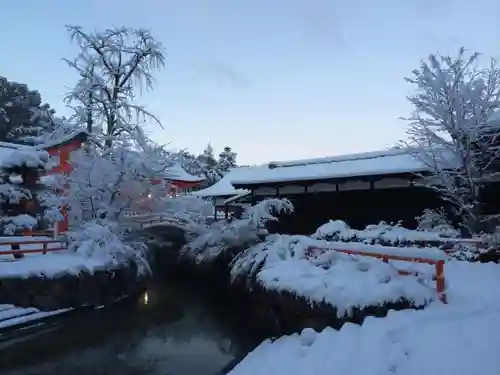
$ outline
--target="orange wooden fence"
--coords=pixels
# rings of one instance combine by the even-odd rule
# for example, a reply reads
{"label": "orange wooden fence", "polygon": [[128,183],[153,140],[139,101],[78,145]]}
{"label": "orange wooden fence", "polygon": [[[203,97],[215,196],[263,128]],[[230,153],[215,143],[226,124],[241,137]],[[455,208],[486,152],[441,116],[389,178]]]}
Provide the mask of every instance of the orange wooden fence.
{"label": "orange wooden fence", "polygon": [[[0,250],[0,255],[6,255],[21,256],[25,254],[40,253],[45,254],[49,252],[55,252],[69,249],[65,241],[49,239],[46,240],[19,241],[14,241],[10,242],[0,243],[0,247],[6,246],[10,246],[10,250]],[[29,245],[38,245],[37,247],[32,246],[28,249],[23,249],[20,247]],[[48,247],[51,244],[55,244],[55,246]]]}
{"label": "orange wooden fence", "polygon": [[[427,258],[423,257],[407,256],[403,254],[399,255],[389,255],[381,253],[372,252],[368,252],[360,250],[333,248],[321,248],[311,247],[305,252],[311,254],[313,250],[328,251],[334,251],[352,255],[372,257],[380,259],[385,263],[387,263],[391,260],[433,265],[434,267],[434,278],[436,283],[435,287],[440,300],[444,303],[447,303],[447,300],[445,290],[444,259],[432,259],[431,257]],[[418,275],[418,273],[405,270],[397,270],[399,274],[407,276],[410,275]],[[400,249],[404,252],[404,248]]]}

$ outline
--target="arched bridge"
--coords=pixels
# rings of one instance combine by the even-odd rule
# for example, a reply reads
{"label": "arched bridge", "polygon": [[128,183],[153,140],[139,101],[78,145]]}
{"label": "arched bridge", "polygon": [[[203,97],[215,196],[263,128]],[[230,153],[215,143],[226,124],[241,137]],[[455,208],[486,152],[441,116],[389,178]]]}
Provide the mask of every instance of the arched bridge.
{"label": "arched bridge", "polygon": [[125,216],[124,218],[130,225],[131,229],[138,231],[152,243],[163,244],[173,244],[181,247],[186,241],[186,233],[195,233],[198,226],[196,223],[188,219],[165,213],[147,213],[145,214],[134,214]]}

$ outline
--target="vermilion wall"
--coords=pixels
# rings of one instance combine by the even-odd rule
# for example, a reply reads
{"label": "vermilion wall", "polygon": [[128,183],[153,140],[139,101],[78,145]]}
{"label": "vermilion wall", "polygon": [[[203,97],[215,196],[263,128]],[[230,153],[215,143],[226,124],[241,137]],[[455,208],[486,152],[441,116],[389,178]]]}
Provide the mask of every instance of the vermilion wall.
{"label": "vermilion wall", "polygon": [[[58,156],[59,160],[59,165],[55,167],[51,170],[46,173],[51,174],[70,173],[72,169],[71,162],[71,153],[76,150],[80,149],[82,145],[81,141],[75,141],[53,148],[47,150],[50,156]],[[69,222],[67,210],[64,206],[61,212],[64,218],[59,222],[57,223],[58,227],[58,232],[64,232],[68,231],[69,227]],[[62,191],[59,193],[64,194],[64,192]]]}

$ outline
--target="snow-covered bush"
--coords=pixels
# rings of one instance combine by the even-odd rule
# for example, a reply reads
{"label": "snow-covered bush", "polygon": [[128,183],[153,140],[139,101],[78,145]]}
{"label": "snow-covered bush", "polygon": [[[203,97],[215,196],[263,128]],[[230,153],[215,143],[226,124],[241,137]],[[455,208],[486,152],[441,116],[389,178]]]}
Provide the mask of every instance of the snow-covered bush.
{"label": "snow-covered bush", "polygon": [[[229,222],[215,222],[207,228],[196,237],[190,240],[187,245],[182,248],[180,255],[199,263],[212,261],[216,258],[224,254],[228,255],[232,258],[234,254],[247,248],[256,243],[260,242],[268,233],[266,226],[267,222],[279,220],[276,215],[280,213],[291,213],[293,210],[293,205],[289,200],[283,199],[267,199],[253,206],[247,208],[240,219],[236,219]],[[232,254],[226,254],[228,251]]]}
{"label": "snow-covered bush", "polygon": [[417,223],[418,223],[417,230],[419,231],[436,232],[440,234],[445,237],[456,238],[460,236],[460,232],[453,227],[447,217],[446,213],[443,208],[434,210],[432,209],[424,209],[422,215],[416,217]]}
{"label": "snow-covered bush", "polygon": [[394,246],[405,246],[413,244],[424,245],[434,245],[437,243],[443,243],[446,238],[451,237],[456,237],[456,233],[450,230],[446,231],[434,231],[412,230],[402,227],[400,223],[394,224],[389,224],[383,221],[375,225],[369,225],[363,230],[352,229],[344,222],[340,220],[331,220],[318,228],[316,232],[311,237],[315,239],[322,239],[330,241],[353,242],[361,242],[369,244],[378,244]]}
{"label": "snow-covered bush", "polygon": [[355,308],[362,309],[366,307],[400,302],[404,300],[409,301],[415,305],[423,305],[436,297],[434,290],[428,286],[432,281],[432,273],[421,275],[421,279],[399,275],[394,267],[374,258],[352,256],[332,250],[313,252],[313,248],[328,249],[329,242],[300,235],[285,235],[275,234],[269,236],[263,241],[238,254],[232,262],[231,277],[232,282],[245,281],[247,288],[259,287],[269,291],[286,292],[304,298],[311,303],[326,303],[336,308],[339,317],[350,316]]}
{"label": "snow-covered bush", "polygon": [[150,272],[147,248],[143,242],[125,241],[124,234],[118,227],[116,223],[106,222],[91,221],[85,223],[80,227],[67,233],[70,245],[69,249],[87,257],[97,258],[103,260],[108,266],[121,266],[132,261],[138,268],[138,274],[146,274]]}

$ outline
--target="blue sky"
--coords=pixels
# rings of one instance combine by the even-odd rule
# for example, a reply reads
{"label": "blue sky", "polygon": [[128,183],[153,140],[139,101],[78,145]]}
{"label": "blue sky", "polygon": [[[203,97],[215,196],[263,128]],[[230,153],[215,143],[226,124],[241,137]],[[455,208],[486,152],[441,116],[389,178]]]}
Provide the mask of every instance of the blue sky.
{"label": "blue sky", "polygon": [[113,26],[138,26],[149,28],[158,39],[164,42],[169,55],[165,69],[157,74],[157,89],[139,100],[161,119],[165,129],[150,126],[150,135],[159,142],[200,153],[209,141],[218,152],[227,144],[238,152],[240,163],[257,163],[275,160],[315,157],[373,150],[392,145],[404,137],[405,123],[397,118],[407,115],[410,110],[405,98],[410,88],[403,78],[419,65],[419,60],[432,52],[450,53],[462,46],[491,55],[500,56],[500,2],[496,0],[320,0],[91,0],[79,1],[57,0],[3,0],[1,4],[0,39],[0,75],[22,82],[41,91],[45,99],[62,114],[66,113],[61,98],[77,77],[60,58],[76,55],[64,28],[65,24],[77,24],[91,30]]}

